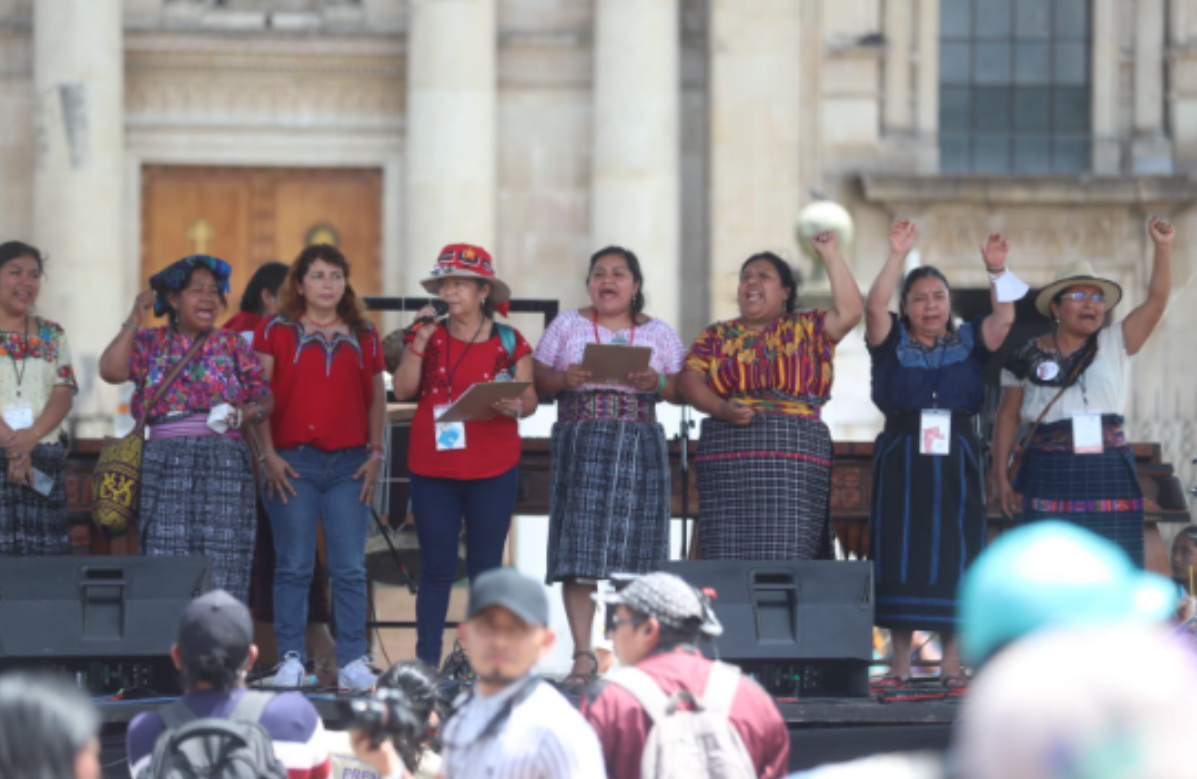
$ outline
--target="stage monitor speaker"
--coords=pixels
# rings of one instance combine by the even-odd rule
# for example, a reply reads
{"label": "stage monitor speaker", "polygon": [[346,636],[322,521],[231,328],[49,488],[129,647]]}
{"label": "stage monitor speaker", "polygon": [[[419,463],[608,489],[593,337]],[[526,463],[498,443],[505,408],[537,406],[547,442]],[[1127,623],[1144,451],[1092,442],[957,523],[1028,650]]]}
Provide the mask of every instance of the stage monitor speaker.
{"label": "stage monitor speaker", "polygon": [[669,561],[660,569],[680,576],[691,585],[714,593],[714,610],[725,631],[712,642],[704,642],[703,653],[736,664],[759,681],[770,692],[781,697],[852,697],[868,695],[868,665],[872,661],[874,605],[871,563],[862,561]]}
{"label": "stage monitor speaker", "polygon": [[0,562],[0,670],[15,668],[47,668],[71,673],[80,688],[97,695],[138,688],[158,693],[178,692],[178,676],[169,655],[183,610],[193,598],[211,589],[211,564],[207,557],[121,556],[105,557],[9,557]]}

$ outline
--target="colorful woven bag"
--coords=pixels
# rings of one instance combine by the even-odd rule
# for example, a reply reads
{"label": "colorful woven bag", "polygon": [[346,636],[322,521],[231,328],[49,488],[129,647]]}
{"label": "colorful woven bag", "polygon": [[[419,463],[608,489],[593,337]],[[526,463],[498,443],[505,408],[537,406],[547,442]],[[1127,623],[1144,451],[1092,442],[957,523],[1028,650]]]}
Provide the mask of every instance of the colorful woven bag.
{"label": "colorful woven bag", "polygon": [[161,398],[201,348],[207,337],[206,333],[199,336],[185,355],[166,377],[147,403],[133,430],[124,437],[106,437],[93,472],[93,521],[104,537],[111,539],[121,536],[137,521],[146,420],[149,411]]}

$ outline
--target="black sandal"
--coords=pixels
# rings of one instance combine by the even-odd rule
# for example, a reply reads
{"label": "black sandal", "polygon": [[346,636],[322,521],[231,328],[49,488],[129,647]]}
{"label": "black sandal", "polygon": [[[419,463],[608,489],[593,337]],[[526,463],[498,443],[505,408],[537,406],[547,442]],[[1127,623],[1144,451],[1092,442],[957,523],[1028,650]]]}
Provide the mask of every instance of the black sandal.
{"label": "black sandal", "polygon": [[592,662],[592,670],[588,672],[572,672],[562,680],[562,684],[588,684],[598,677],[600,662],[595,652],[591,650],[581,650],[574,653],[571,659],[576,660],[581,657],[586,657]]}

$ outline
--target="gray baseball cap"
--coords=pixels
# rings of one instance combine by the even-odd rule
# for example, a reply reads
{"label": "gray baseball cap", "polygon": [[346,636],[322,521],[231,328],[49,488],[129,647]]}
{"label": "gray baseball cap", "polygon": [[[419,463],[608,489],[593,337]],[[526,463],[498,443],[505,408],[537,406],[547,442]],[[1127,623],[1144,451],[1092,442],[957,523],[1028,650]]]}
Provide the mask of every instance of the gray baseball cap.
{"label": "gray baseball cap", "polygon": [[469,601],[468,618],[472,618],[485,609],[495,606],[504,608],[529,625],[547,626],[549,622],[549,605],[545,589],[539,582],[521,574],[513,568],[503,567],[488,571],[478,576],[471,585]]}

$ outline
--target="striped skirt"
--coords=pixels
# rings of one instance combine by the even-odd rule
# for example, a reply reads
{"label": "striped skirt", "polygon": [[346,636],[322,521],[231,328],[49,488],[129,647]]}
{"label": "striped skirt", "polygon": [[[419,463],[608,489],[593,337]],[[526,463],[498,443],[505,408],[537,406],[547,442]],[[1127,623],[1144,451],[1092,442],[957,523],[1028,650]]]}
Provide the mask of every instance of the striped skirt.
{"label": "striped skirt", "polygon": [[49,495],[45,497],[30,487],[8,482],[8,460],[0,450],[0,556],[44,556],[67,555],[71,552],[65,490],[65,448],[60,444],[39,444],[31,451],[32,466],[51,478],[54,485]]}
{"label": "striped skirt", "polygon": [[248,448],[244,441],[223,436],[201,436],[155,439],[146,442],[143,461],[139,519],[141,550],[143,554],[173,556],[203,555],[211,559],[214,585],[248,604],[257,518],[255,485]]}
{"label": "striped skirt", "polygon": [[1140,568],[1144,566],[1144,520],[1143,497],[1133,453],[1122,434],[1122,416],[1108,415],[1103,417],[1104,449],[1101,454],[1076,454],[1072,452],[1071,420],[1040,426],[1024,457],[1015,488],[1023,497],[1023,516],[1026,521],[1057,519],[1070,522],[1104,537],[1120,546]]}
{"label": "striped skirt", "polygon": [[613,573],[645,573],[655,569],[660,560],[668,559],[670,504],[670,483],[665,436],[661,425],[612,420],[560,421],[552,428],[550,515],[546,583],[572,578],[607,578]]}
{"label": "striped skirt", "polygon": [[876,608],[875,621],[878,626],[914,630],[950,630],[956,621],[957,591],[961,577],[985,546],[987,502],[983,447],[975,431],[973,415],[955,413],[952,418],[952,439],[949,454],[941,456],[919,454],[920,413],[889,416],[885,429],[876,439],[872,472],[872,503],[870,511],[870,557],[873,561]]}
{"label": "striped skirt", "polygon": [[702,423],[695,462],[700,504],[698,530],[702,559],[799,560],[830,557],[830,491],[833,450],[829,431],[822,421],[794,416],[759,413],[746,428],[708,417]]}

